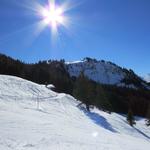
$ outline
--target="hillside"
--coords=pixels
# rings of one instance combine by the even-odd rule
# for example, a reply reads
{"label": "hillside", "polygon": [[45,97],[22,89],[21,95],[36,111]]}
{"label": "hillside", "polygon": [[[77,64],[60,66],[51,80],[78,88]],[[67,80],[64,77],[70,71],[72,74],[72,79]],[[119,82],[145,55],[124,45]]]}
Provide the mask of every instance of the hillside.
{"label": "hillside", "polygon": [[[107,110],[119,113],[127,113],[130,105],[131,108],[132,106],[132,110],[135,115],[146,116],[148,111],[148,106],[150,102],[150,93],[149,89],[150,85],[145,81],[143,80],[131,70],[124,69],[118,66],[113,63],[104,61],[98,61],[94,59],[88,58],[84,59],[83,61],[71,62],[68,63],[63,60],[57,61],[59,60],[38,61],[40,62],[32,64],[27,64],[18,60],[13,59],[5,55],[0,54],[0,74],[17,76],[30,81],[40,84],[53,84],[55,87],[55,91],[61,93],[66,93],[71,95],[80,100],[85,104],[87,100],[90,105],[93,105],[100,109]],[[79,76],[82,72],[85,77],[81,81]],[[76,91],[84,91],[79,93]]]}
{"label": "hillside", "polygon": [[0,150],[52,150],[56,149],[67,150],[144,150],[149,149],[150,145],[150,127],[145,126],[145,122],[143,118],[136,117],[137,122],[136,126],[133,128],[129,126],[126,122],[125,116],[117,113],[108,114],[104,112],[94,109],[90,112],[88,112],[82,107],[76,107],[79,103],[71,96],[64,94],[59,94],[48,89],[43,85],[39,85],[23,79],[15,77],[10,76],[0,75]]}
{"label": "hillside", "polygon": [[66,63],[67,69],[67,70],[72,77],[78,77],[82,71],[89,79],[102,84],[113,85],[130,88],[136,89],[143,88],[150,89],[150,86],[143,80],[131,70],[128,70],[124,68],[122,68],[111,62],[103,61],[105,60],[98,61],[94,59],[88,58],[86,58],[82,61],[68,62]]}
{"label": "hillside", "polygon": [[[72,78],[76,78],[83,72],[89,79],[94,81],[100,84],[110,85],[114,85],[119,87],[123,87],[135,89],[150,89],[150,85],[144,80],[136,74],[135,74],[133,70],[129,70],[125,68],[123,68],[111,62],[106,61],[102,60],[98,60],[89,58],[85,58],[81,61],[69,62],[65,62],[65,60],[56,60],[40,61],[37,63],[31,64],[27,64],[22,62],[18,60],[15,60],[10,57],[0,54],[0,74],[11,75],[17,76],[38,83],[42,84],[49,83],[53,83],[59,92],[65,92],[71,94],[72,94],[73,83]],[[148,75],[147,78],[145,77],[148,81]]]}

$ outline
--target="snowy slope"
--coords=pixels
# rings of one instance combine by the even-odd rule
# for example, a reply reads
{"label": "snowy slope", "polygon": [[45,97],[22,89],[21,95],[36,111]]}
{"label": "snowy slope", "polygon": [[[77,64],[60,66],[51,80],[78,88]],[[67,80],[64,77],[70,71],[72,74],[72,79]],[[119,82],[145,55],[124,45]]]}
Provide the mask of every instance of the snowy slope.
{"label": "snowy slope", "polygon": [[73,62],[67,63],[68,69],[68,71],[72,77],[73,76],[78,77],[80,74],[82,70],[86,76],[95,81],[100,83],[107,84],[115,84],[120,83],[120,81],[124,78],[125,74],[123,73],[121,69],[114,65],[106,62],[98,61],[91,61],[93,60],[87,61],[86,60],[84,61]]}
{"label": "snowy slope", "polygon": [[[116,85],[120,87],[124,87],[138,89],[139,87],[133,83],[127,84],[122,81],[127,77],[127,75],[132,72],[128,72],[128,74],[124,69],[118,66],[113,63],[105,61],[98,61],[94,59],[89,58],[85,58],[83,61],[67,62],[66,61],[66,66],[67,70],[71,77],[78,77],[82,71],[86,77],[87,76],[90,79],[94,81],[99,83],[112,85]],[[146,84],[144,80],[143,83],[141,79],[141,85],[145,88],[150,89],[149,85]],[[135,75],[137,78],[139,77]]]}
{"label": "snowy slope", "polygon": [[[137,125],[133,128],[126,124],[126,120],[124,116],[114,113],[110,115],[104,112],[94,109],[90,114],[83,109],[77,107],[78,103],[74,98],[68,95],[55,93],[48,89],[43,85],[39,85],[16,77],[6,76],[0,75],[0,150],[148,150],[150,146],[150,129],[144,125],[144,119],[138,117]],[[39,109],[37,109],[37,101],[40,101],[39,105]]]}
{"label": "snowy slope", "polygon": [[148,82],[150,82],[150,73],[145,76],[144,75],[144,79]]}

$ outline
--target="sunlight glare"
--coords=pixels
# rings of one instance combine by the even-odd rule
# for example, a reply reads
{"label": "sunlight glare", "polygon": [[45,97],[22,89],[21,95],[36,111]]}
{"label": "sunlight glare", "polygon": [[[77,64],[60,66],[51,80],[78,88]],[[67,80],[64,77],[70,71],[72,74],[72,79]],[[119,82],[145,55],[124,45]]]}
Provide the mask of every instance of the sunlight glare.
{"label": "sunlight glare", "polygon": [[93,132],[92,135],[93,137],[97,137],[98,136],[98,132]]}
{"label": "sunlight glare", "polygon": [[55,8],[57,7],[53,4],[54,5],[50,5],[48,8],[44,8],[42,12],[43,19],[45,23],[45,24],[50,25],[53,27],[51,28],[56,28],[59,24],[63,24],[64,22],[64,20],[63,11],[61,7]]}

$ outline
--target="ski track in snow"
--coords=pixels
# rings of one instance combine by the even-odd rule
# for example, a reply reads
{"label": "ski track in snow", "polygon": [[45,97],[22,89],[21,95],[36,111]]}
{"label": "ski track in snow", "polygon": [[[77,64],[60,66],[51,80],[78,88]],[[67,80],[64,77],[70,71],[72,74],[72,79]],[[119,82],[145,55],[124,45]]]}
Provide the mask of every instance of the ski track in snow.
{"label": "ski track in snow", "polygon": [[[16,77],[0,75],[0,150],[148,150],[150,147],[150,127],[145,126],[145,122],[143,118],[137,118],[137,123],[134,128],[130,127],[126,122],[126,118],[122,115],[114,113],[110,114],[95,109],[90,112],[85,111],[83,108],[78,108],[77,105],[79,104],[72,96],[64,94],[59,94],[52,91],[48,89],[43,85],[39,85]],[[39,100],[39,109],[37,109],[37,100]]]}

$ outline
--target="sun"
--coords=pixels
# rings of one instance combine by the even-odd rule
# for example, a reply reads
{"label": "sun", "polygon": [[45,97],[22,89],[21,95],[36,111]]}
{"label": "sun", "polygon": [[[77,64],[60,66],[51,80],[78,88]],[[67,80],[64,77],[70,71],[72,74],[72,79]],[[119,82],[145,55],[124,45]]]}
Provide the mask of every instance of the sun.
{"label": "sun", "polygon": [[[73,31],[74,21],[74,16],[71,16],[71,10],[79,4],[77,4],[67,0],[66,1],[64,0],[59,1],[57,0],[47,0],[44,2],[39,2],[34,0],[32,3],[23,3],[23,7],[32,11],[32,16],[33,14],[36,18],[36,22],[35,19],[33,24],[28,26],[28,28],[32,27],[34,31],[33,34],[34,38],[33,40],[39,36],[44,30],[44,28],[46,32],[50,33],[50,40],[51,38],[52,42],[58,39],[58,40],[62,40],[61,37],[64,33],[67,33],[67,35],[72,35]],[[50,32],[49,31],[50,28]]]}
{"label": "sun", "polygon": [[56,28],[59,24],[63,24],[64,22],[64,18],[65,18],[63,14],[64,12],[62,8],[60,7],[56,7],[55,4],[49,4],[49,5],[48,7],[43,9],[42,11],[42,15],[44,23],[51,26],[52,28]]}

